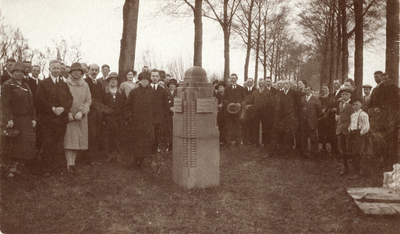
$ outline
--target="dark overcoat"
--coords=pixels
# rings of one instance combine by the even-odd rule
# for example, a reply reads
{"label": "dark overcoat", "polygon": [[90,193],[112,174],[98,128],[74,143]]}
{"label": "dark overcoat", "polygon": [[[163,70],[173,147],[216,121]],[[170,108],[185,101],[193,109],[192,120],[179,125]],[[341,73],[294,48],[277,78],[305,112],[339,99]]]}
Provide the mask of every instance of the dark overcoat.
{"label": "dark overcoat", "polygon": [[124,114],[128,122],[128,126],[131,132],[130,136],[129,134],[131,145],[130,143],[128,151],[132,153],[134,157],[143,158],[154,152],[154,130],[153,132],[154,115],[155,111],[154,106],[154,96],[155,92],[151,88],[147,87],[145,88],[140,85],[138,88],[134,89],[130,92],[129,96],[125,104],[124,110]]}
{"label": "dark overcoat", "polygon": [[276,127],[276,130],[281,131],[288,133],[294,133],[298,126],[298,119],[299,101],[297,92],[295,90],[289,89],[286,95],[283,90],[275,94],[274,123],[274,127]]}
{"label": "dark overcoat", "polygon": [[1,96],[2,128],[7,124],[9,120],[13,120],[15,129],[19,130],[19,134],[14,138],[12,140],[12,144],[7,147],[9,156],[13,158],[26,159],[31,159],[35,157],[35,137],[32,122],[32,120],[36,120],[36,114],[33,102],[33,99],[31,91],[28,85],[23,82],[20,86],[15,79],[11,78],[4,83],[1,87]]}

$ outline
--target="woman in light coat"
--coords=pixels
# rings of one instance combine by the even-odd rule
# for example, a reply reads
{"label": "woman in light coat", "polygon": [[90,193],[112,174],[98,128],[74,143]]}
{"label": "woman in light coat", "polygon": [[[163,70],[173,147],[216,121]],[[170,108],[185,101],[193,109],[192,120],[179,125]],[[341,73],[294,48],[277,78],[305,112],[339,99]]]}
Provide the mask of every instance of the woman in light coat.
{"label": "woman in light coat", "polygon": [[90,110],[90,106],[92,102],[90,90],[88,85],[82,78],[84,71],[79,62],[71,65],[70,76],[66,82],[68,86],[73,97],[73,103],[69,113],[68,114],[69,124],[68,122],[67,128],[64,139],[64,147],[67,164],[67,168],[69,172],[74,171],[75,169],[75,161],[78,150],[88,150],[88,125],[87,114]]}

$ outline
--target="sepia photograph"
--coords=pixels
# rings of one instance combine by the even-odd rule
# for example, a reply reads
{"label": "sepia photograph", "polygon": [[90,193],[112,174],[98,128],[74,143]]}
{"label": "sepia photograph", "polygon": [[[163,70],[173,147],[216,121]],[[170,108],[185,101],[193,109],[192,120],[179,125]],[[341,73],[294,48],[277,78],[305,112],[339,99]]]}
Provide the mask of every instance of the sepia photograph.
{"label": "sepia photograph", "polygon": [[37,233],[353,233],[400,233],[400,109],[399,69],[400,39],[400,0],[56,0],[0,0],[0,233],[9,234]]}

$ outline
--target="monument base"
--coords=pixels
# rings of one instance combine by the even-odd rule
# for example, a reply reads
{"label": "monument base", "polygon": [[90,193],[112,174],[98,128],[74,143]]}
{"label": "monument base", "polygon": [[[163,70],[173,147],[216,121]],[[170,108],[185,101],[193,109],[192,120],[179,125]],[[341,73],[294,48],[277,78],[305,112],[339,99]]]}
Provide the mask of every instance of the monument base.
{"label": "monument base", "polygon": [[[218,137],[207,138],[187,139],[174,136],[173,143],[174,149],[183,149],[181,150],[173,150],[173,154],[172,175],[174,183],[179,185],[188,189],[197,188],[205,188],[219,185],[219,170],[220,164],[219,145],[219,141]],[[196,157],[188,157],[188,153]]]}

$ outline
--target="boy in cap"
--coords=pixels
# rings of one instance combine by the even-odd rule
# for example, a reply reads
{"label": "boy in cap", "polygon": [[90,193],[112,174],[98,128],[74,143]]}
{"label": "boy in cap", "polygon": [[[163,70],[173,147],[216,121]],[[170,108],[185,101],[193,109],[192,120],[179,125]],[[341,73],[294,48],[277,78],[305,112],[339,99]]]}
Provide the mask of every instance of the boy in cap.
{"label": "boy in cap", "polygon": [[121,90],[118,86],[118,75],[116,72],[112,72],[107,76],[106,81],[108,85],[103,89],[103,97],[104,105],[114,110],[110,113],[104,113],[105,126],[105,136],[108,152],[108,157],[106,163],[117,158],[117,152],[119,148],[120,144],[120,137],[122,128],[123,118],[122,120],[123,113],[123,109],[126,99],[126,95],[123,94]]}
{"label": "boy in cap", "polygon": [[364,94],[364,96],[362,98],[363,104],[362,108],[365,112],[366,111],[368,110],[368,106],[370,101],[371,93],[372,86],[368,84],[364,84],[366,85],[362,85],[363,90]]}
{"label": "boy in cap", "polygon": [[337,94],[341,96],[341,101],[339,104],[339,109],[336,117],[337,121],[336,135],[338,136],[338,143],[341,156],[342,156],[344,167],[343,171],[340,172],[341,176],[348,173],[348,161],[347,163],[348,155],[348,146],[349,146],[348,142],[349,128],[351,121],[351,116],[354,112],[351,104],[350,103],[350,99],[352,94],[354,90],[350,87],[341,87],[339,93]]}
{"label": "boy in cap", "polygon": [[[365,139],[365,135],[369,130],[370,127],[369,122],[369,117],[367,113],[362,110],[363,102],[361,98],[353,98],[350,102],[354,111],[355,111],[351,116],[351,120],[350,125],[348,129],[349,130],[348,141],[349,149],[349,154],[353,160],[354,174],[350,179],[356,179],[360,173],[360,176],[362,173],[360,169],[360,161],[363,150]],[[345,163],[343,159],[344,164],[347,164],[347,162]]]}

